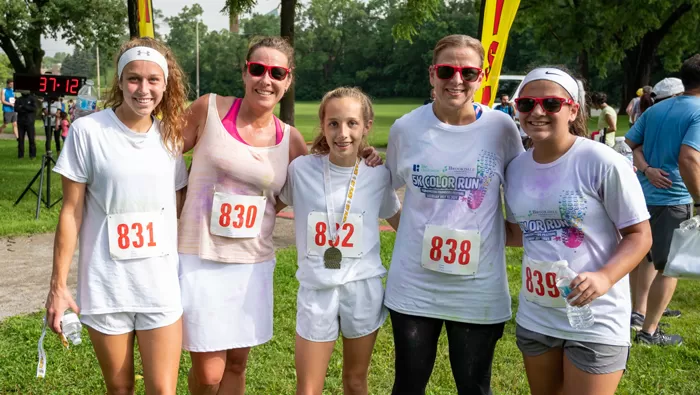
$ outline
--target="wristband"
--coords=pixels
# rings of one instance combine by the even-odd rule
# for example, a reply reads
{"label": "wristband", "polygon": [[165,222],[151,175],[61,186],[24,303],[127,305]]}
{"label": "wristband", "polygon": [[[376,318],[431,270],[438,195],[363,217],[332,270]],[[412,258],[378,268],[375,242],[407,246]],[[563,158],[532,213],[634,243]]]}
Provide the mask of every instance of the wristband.
{"label": "wristband", "polygon": [[642,172],[642,174],[646,176],[646,171],[652,166],[647,166],[647,168],[645,168]]}

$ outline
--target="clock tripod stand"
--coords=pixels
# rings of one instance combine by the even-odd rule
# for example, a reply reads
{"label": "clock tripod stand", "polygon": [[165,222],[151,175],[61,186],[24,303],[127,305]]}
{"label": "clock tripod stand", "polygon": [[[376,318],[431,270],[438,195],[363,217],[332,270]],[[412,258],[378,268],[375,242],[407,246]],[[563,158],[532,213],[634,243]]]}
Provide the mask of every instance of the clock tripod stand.
{"label": "clock tripod stand", "polygon": [[[15,207],[24,197],[28,192],[32,192],[37,198],[35,214],[35,220],[39,220],[39,215],[42,202],[47,209],[52,207],[62,200],[62,196],[52,203],[51,200],[51,167],[57,165],[50,150],[48,150],[42,157],[41,167],[34,177],[32,179],[14,204]],[[39,180],[39,186],[36,192],[31,188],[38,178]],[[44,182],[46,178],[46,188],[45,197],[42,196],[42,190]],[[50,117],[51,102],[55,101],[48,98],[48,113]],[[49,140],[52,136],[48,136]]]}

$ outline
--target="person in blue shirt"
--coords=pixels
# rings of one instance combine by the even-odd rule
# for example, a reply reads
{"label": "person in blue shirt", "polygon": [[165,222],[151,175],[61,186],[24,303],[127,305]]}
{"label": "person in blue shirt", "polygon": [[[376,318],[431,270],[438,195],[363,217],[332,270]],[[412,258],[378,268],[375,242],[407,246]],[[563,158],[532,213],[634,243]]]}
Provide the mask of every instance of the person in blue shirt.
{"label": "person in blue shirt", "polygon": [[18,139],[17,113],[15,112],[14,105],[15,101],[14,84],[13,79],[9,78],[11,79],[7,79],[7,86],[2,90],[2,94],[0,96],[0,101],[2,102],[3,114],[3,124],[0,130],[4,130],[7,124],[11,123],[13,126],[13,130],[15,138]]}
{"label": "person in blue shirt", "polygon": [[512,120],[513,119],[515,118],[515,111],[514,107],[511,102],[510,104],[509,97],[507,94],[502,94],[500,98],[501,104],[496,105],[495,109],[503,112],[510,116]]}
{"label": "person in blue shirt", "polygon": [[[692,216],[693,205],[698,208],[700,200],[700,53],[683,62],[680,73],[685,92],[681,95],[657,102],[641,116],[626,136],[626,142],[635,152],[635,163],[651,217],[651,225],[653,240],[650,256],[656,270],[648,292],[646,305],[633,306],[632,327],[641,325],[635,340],[640,343],[654,345],[677,345],[683,342],[682,336],[665,334],[658,330],[658,324],[672,297],[676,287],[677,279],[663,276],[663,271],[667,262],[674,229]],[[631,278],[633,293],[636,287],[644,287],[644,275],[640,274],[637,283]]]}

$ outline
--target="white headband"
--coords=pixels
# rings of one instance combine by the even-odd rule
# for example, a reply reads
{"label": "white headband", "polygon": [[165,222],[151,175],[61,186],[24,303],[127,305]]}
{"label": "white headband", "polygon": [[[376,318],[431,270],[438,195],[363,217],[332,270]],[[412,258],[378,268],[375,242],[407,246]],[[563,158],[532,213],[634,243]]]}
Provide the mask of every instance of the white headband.
{"label": "white headband", "polygon": [[157,64],[163,70],[166,84],[167,84],[168,74],[168,68],[166,59],[162,54],[153,48],[140,46],[129,49],[124,52],[119,59],[118,64],[118,77],[120,80],[123,70],[127,64],[133,61],[142,60],[149,61]]}
{"label": "white headband", "polygon": [[578,83],[574,78],[564,71],[554,68],[537,68],[528,73],[520,86],[522,87],[531,82],[539,80],[548,80],[557,83],[565,89],[576,103],[579,103],[579,96],[580,88]]}

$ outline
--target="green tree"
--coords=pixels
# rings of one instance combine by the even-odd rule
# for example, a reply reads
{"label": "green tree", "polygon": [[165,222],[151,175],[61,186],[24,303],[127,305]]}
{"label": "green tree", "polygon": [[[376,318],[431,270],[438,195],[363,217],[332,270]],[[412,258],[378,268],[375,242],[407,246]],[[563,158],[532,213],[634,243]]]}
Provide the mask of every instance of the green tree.
{"label": "green tree", "polygon": [[249,18],[242,21],[243,32],[247,37],[256,36],[272,36],[279,35],[280,21],[280,17],[273,15],[263,15],[255,13]]}
{"label": "green tree", "polygon": [[3,83],[9,78],[13,78],[14,71],[7,56],[0,52],[0,82]]}
{"label": "green tree", "polygon": [[45,35],[57,39],[59,36],[69,44],[86,46],[98,39],[102,42],[117,42],[125,29],[126,8],[123,0],[30,0],[20,1],[12,0],[0,2],[0,46],[17,72],[39,74],[45,52],[41,49],[41,36]]}
{"label": "green tree", "polygon": [[594,75],[605,78],[609,71],[622,67],[620,98],[621,108],[631,99],[638,88],[651,82],[652,71],[657,60],[657,55],[662,54],[671,60],[665,63],[669,72],[680,65],[678,59],[697,50],[699,41],[697,35],[700,18],[700,0],[629,0],[622,2],[612,2],[601,0],[561,0],[546,2],[535,0],[522,0],[514,29],[532,36],[537,44],[538,51],[543,57],[564,62],[576,59],[577,70],[585,80],[592,81]]}
{"label": "green tree", "polygon": [[61,70],[62,75],[91,77],[95,75],[95,65],[96,65],[94,52],[87,51],[79,48],[75,48],[73,54],[66,57],[62,63]]}
{"label": "green tree", "polygon": [[[200,48],[203,38],[207,33],[207,26],[201,22],[201,17],[204,11],[199,4],[195,3],[191,7],[185,6],[176,16],[165,18],[166,23],[170,26],[170,31],[165,40],[172,50],[184,72],[190,76],[189,81],[191,95],[196,92],[195,80],[196,62],[196,24],[199,19]],[[200,59],[202,53],[201,47],[200,49]]]}

